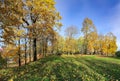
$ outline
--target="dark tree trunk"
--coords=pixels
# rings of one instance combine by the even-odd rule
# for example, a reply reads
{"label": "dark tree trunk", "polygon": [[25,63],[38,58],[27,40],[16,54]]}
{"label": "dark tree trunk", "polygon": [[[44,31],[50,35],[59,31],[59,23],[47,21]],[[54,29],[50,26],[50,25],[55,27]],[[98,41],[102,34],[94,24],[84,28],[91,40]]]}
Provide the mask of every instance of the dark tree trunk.
{"label": "dark tree trunk", "polygon": [[21,65],[21,54],[20,43],[20,38],[18,42],[19,43],[19,47],[18,54],[19,58],[18,61],[20,67]]}
{"label": "dark tree trunk", "polygon": [[37,39],[35,37],[33,40],[33,52],[34,56],[33,61],[36,61],[37,59],[37,50],[36,43]]}
{"label": "dark tree trunk", "polygon": [[45,40],[45,47],[44,45],[45,51],[45,57],[47,54],[47,37]]}
{"label": "dark tree trunk", "polygon": [[84,48],[84,54],[87,54],[88,53],[87,49],[88,51],[87,45],[88,47],[87,41],[85,41]]}
{"label": "dark tree trunk", "polygon": [[29,45],[29,60],[31,63],[31,40],[30,38]]}
{"label": "dark tree trunk", "polygon": [[25,66],[27,63],[27,42],[25,37]]}

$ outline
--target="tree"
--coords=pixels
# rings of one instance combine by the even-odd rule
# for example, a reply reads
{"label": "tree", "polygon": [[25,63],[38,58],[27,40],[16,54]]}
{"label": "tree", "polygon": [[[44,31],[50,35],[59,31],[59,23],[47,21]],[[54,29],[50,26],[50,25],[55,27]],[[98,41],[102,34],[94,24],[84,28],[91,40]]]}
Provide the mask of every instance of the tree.
{"label": "tree", "polygon": [[107,50],[107,55],[112,54],[114,55],[117,49],[116,40],[116,38],[112,32],[109,32],[108,34],[107,32],[106,39],[107,44],[106,42]]}
{"label": "tree", "polygon": [[[55,33],[55,30],[53,29],[57,29],[61,26],[61,22],[60,24],[59,21],[61,18],[61,17],[57,11],[56,10],[54,6],[55,4],[54,0],[11,0],[2,0],[4,1],[0,2],[0,19],[3,24],[2,28],[4,31],[2,35],[3,40],[4,38],[4,43],[8,44],[12,44],[19,47],[18,53],[19,57],[19,62],[20,64],[21,51],[20,53],[21,47],[21,43],[20,43],[22,39],[25,39],[25,61],[26,63],[26,59],[27,53],[26,55],[27,49],[27,43],[29,39],[30,41],[29,45],[30,44],[32,44],[31,42],[33,42],[33,46],[32,45],[33,51],[33,56],[34,56],[33,60],[36,61],[37,59],[37,45],[36,45],[38,41],[42,41],[44,45],[43,46],[43,47],[46,53],[47,49],[47,43],[50,37],[54,37]],[[24,30],[28,30],[24,32],[27,34],[21,35],[23,36],[18,35],[16,31],[20,32],[21,30],[23,28],[19,28],[21,25],[21,23]],[[19,39],[17,43],[16,40],[16,39]],[[31,52],[31,48],[29,48],[30,50]],[[19,29],[20,31],[18,31]],[[31,53],[30,51],[29,53]],[[31,54],[30,55],[31,57]]]}
{"label": "tree", "polygon": [[[49,38],[47,36],[48,32],[53,32],[53,27],[55,27],[55,26],[59,28],[60,25],[61,27],[61,24],[57,21],[62,18],[60,16],[59,14],[56,10],[54,6],[55,4],[54,0],[35,0],[33,1],[26,1],[25,4],[28,9],[27,8],[27,12],[28,10],[27,15],[28,13],[32,24],[30,24],[28,20],[24,18],[23,19],[23,20],[28,26],[29,31],[30,29],[29,33],[31,34],[33,41],[33,45],[34,61],[38,60],[37,59],[37,44],[36,46],[37,40],[44,38],[45,39]],[[43,43],[45,47],[45,42],[46,40],[43,41]]]}
{"label": "tree", "polygon": [[73,42],[75,36],[78,32],[78,30],[76,26],[70,26],[65,29],[66,41],[66,47],[65,45],[66,49],[66,50],[68,54],[72,52],[73,54],[72,50],[73,51],[72,47],[75,42]]}
{"label": "tree", "polygon": [[83,46],[84,44],[84,38],[82,37],[81,36],[78,40],[77,45],[78,49],[78,53],[79,53],[83,54],[84,52]]}
{"label": "tree", "polygon": [[87,54],[88,52],[88,47],[91,48],[90,41],[89,42],[90,38],[92,40],[95,38],[91,38],[90,34],[91,35],[95,35],[96,36],[97,35],[97,31],[96,28],[93,23],[92,20],[88,19],[90,18],[85,18],[83,22],[83,26],[81,30],[84,36],[84,53]]}
{"label": "tree", "polygon": [[114,34],[110,32],[105,35],[99,35],[97,41],[96,48],[98,49],[96,49],[99,54],[108,56],[109,55],[114,55],[117,49],[116,38]]}
{"label": "tree", "polygon": [[100,34],[99,36],[98,34],[97,44],[96,42],[96,47],[95,47],[97,51],[97,53],[103,55],[104,42],[105,37],[103,36],[105,35]]}
{"label": "tree", "polygon": [[95,53],[93,54],[97,53],[97,46],[96,48],[97,43],[98,35],[96,31],[89,33],[88,38],[89,38],[88,43],[88,48],[87,46],[88,50],[87,49],[88,53],[92,54]]}
{"label": "tree", "polygon": [[[52,43],[54,44],[52,48],[51,47],[51,51],[53,48],[54,53],[59,54],[59,53],[63,53],[64,52],[65,40],[64,38],[57,33],[56,32],[55,41]],[[52,41],[51,40],[51,42],[52,42]],[[52,44],[51,45],[52,47]]]}
{"label": "tree", "polygon": [[74,38],[77,33],[78,35],[78,30],[76,26],[70,26],[65,29],[65,33],[66,37],[68,37],[70,39]]}

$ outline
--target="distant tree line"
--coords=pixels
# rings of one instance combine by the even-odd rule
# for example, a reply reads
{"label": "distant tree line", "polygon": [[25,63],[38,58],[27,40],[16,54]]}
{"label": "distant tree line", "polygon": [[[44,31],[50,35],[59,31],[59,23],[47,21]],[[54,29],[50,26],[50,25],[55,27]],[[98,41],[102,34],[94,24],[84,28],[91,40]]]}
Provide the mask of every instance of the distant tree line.
{"label": "distant tree line", "polygon": [[[81,31],[78,30],[76,26],[71,26],[67,28],[66,27],[65,33],[66,37],[63,37],[59,35],[57,36],[56,49],[59,52],[67,54],[89,54],[93,55],[95,54],[100,55],[104,55],[108,56],[111,55],[115,55],[116,50],[117,52],[116,36],[111,32],[110,32],[105,35],[100,34],[100,36],[97,32],[97,30],[95,26],[92,21],[93,20],[88,19],[90,18],[85,18],[83,22],[83,28],[82,26]],[[78,36],[79,32],[82,33],[82,36]]]}

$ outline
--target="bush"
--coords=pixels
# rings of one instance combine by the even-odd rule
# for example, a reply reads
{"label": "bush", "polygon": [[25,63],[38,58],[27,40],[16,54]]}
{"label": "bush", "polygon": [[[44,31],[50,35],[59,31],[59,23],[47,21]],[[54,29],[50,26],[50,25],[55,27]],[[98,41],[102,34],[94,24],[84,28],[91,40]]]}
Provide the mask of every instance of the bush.
{"label": "bush", "polygon": [[120,51],[118,51],[114,54],[118,57],[120,57]]}
{"label": "bush", "polygon": [[62,54],[59,50],[57,53],[58,56],[61,56]]}

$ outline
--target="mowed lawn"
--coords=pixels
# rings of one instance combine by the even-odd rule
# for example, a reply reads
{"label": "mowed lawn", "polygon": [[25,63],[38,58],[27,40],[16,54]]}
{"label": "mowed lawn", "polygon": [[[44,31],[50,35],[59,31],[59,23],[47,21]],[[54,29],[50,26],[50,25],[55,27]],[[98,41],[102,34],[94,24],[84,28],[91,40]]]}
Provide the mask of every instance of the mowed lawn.
{"label": "mowed lawn", "polygon": [[75,55],[77,56],[72,55],[66,56],[68,55],[65,55],[61,56],[51,56],[44,58],[41,59],[36,62],[33,62],[25,66],[20,67],[19,69],[17,68],[12,68],[5,70],[0,70],[0,79],[4,81],[4,80],[15,81],[120,81],[120,59],[116,58],[109,57],[91,56],[87,56]]}

